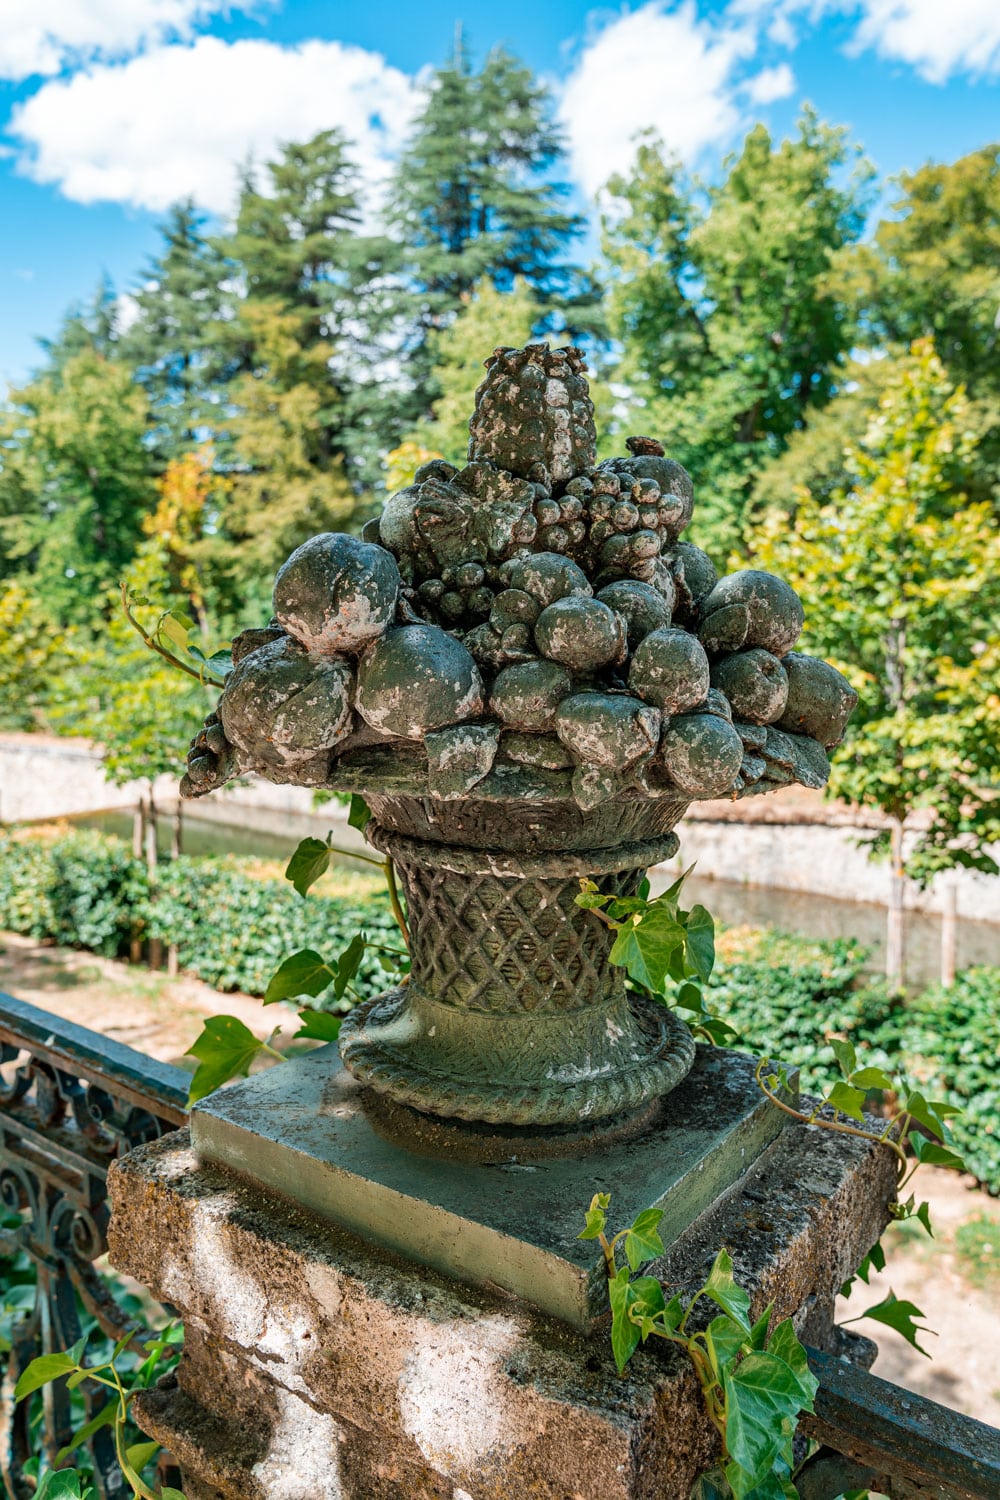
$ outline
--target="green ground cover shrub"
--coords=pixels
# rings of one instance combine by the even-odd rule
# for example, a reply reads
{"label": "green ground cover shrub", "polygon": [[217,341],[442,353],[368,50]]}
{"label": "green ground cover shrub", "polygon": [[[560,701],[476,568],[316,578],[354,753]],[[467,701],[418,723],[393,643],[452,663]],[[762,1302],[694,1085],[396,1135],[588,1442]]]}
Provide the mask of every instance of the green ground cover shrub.
{"label": "green ground cover shrub", "polygon": [[[303,947],[336,957],[362,927],[374,941],[398,948],[398,932],[384,896],[359,901],[313,894],[303,901],[284,880],[253,878],[235,858],[184,857],[161,866],[157,899],[152,902],[145,868],[122,842],[92,831],[0,835],[0,928],[116,957],[126,956],[133,933],[177,945],[181,967],[218,989],[260,995],[282,960]],[[1000,967],[967,970],[949,990],[936,987],[906,999],[865,978],[866,950],[852,940],[820,941],[758,929],[739,928],[721,934],[717,969],[711,984],[711,1007],[739,1031],[747,1049],[800,1066],[803,1090],[826,1090],[837,1078],[835,1063],[824,1038],[832,1032],[851,1039],[872,1063],[906,1072],[932,1095],[959,1106],[966,1112],[952,1126],[957,1148],[990,1192],[1000,1193]],[[364,998],[386,988],[387,977],[371,948],[362,960],[355,987]]]}

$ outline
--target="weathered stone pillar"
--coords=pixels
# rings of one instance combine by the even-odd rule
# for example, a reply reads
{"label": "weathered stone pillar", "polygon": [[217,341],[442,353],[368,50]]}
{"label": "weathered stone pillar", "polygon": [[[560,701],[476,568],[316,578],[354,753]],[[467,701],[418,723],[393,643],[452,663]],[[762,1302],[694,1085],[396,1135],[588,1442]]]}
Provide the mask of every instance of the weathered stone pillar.
{"label": "weathered stone pillar", "polygon": [[[176,1307],[185,1320],[186,1343],[176,1383],[139,1398],[135,1412],[143,1429],[169,1446],[183,1468],[188,1500],[511,1500],[682,1500],[711,1457],[714,1439],[690,1367],[665,1346],[641,1348],[622,1379],[616,1373],[604,1324],[587,1333],[494,1286],[471,1286],[383,1250],[292,1201],[304,1181],[288,1157],[287,1197],[236,1170],[202,1159],[180,1133],[136,1152],[112,1170],[111,1260]],[[773,1298],[777,1317],[794,1315],[801,1338],[830,1348],[834,1296],[882,1230],[894,1181],[891,1153],[858,1140],[792,1124],[761,1150],[750,1170],[678,1235],[654,1271],[677,1288],[698,1285],[720,1245],[728,1246],[757,1313]],[[549,1176],[557,1188],[566,1162],[508,1162],[473,1169],[508,1206],[508,1264],[517,1262],[519,1187]],[[580,1182],[629,1195],[612,1174],[627,1167],[628,1145],[609,1170],[607,1152],[573,1168]],[[417,1185],[397,1198],[399,1214],[426,1217],[430,1237],[448,1235],[441,1204],[420,1203]],[[334,1098],[324,1124],[332,1132],[345,1099]],[[549,1246],[556,1258],[574,1256],[573,1240]],[[240,1113],[234,1096],[227,1111],[230,1122]]]}

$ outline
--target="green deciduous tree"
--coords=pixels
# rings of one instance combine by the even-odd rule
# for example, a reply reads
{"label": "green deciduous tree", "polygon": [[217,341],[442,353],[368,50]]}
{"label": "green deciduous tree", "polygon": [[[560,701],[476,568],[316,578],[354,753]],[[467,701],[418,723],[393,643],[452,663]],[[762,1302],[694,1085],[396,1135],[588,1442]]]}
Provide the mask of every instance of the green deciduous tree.
{"label": "green deciduous tree", "polygon": [[672,453],[691,470],[699,495],[694,532],[714,550],[724,552],[739,544],[756,469],[780,452],[811,411],[830,401],[853,336],[853,317],[833,275],[837,255],[862,232],[870,171],[847,142],[844,131],[827,127],[807,110],[795,137],[776,145],[763,126],[754,127],[718,185],[701,191],[653,140],[640,145],[633,171],[608,185],[618,207],[605,217],[603,243],[609,289],[608,322],[623,354],[614,376],[629,388],[628,423],[633,429],[662,433]]}
{"label": "green deciduous tree", "polygon": [[800,491],[791,528],[784,512],[774,513],[762,530],[757,560],[787,577],[805,598],[822,604],[808,614],[807,648],[830,658],[849,676],[861,696],[844,745],[835,756],[831,790],[848,801],[879,809],[889,821],[893,882],[888,968],[893,977],[902,977],[902,882],[909,876],[923,882],[940,870],[956,865],[997,872],[988,846],[1000,840],[1000,540],[990,504],[967,499],[966,481],[975,468],[977,438],[966,393],[953,385],[928,339],[887,364],[863,440],[850,446],[844,461],[851,483],[828,498]]}
{"label": "green deciduous tree", "polygon": [[53,618],[63,621],[90,619],[102,589],[115,582],[132,557],[142,534],[142,522],[155,500],[151,455],[146,445],[147,401],[125,367],[90,348],[82,348],[13,394],[0,418],[0,562],[4,572],[31,571],[38,595]]}

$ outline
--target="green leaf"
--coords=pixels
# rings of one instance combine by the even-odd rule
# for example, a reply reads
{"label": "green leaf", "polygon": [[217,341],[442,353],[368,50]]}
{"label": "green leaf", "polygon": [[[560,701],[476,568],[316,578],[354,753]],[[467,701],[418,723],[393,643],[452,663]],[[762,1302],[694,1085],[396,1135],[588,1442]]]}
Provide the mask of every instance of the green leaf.
{"label": "green leaf", "polygon": [[947,1134],[947,1128],[944,1120],[918,1090],[908,1094],[902,1107],[905,1112],[910,1114],[915,1121],[936,1137],[943,1140]]}
{"label": "green leaf", "polygon": [[371,811],[363,797],[357,794],[351,794],[348,821],[349,826],[363,833],[371,817]]}
{"label": "green leaf", "polygon": [[645,1262],[663,1253],[664,1247],[661,1239],[657,1231],[657,1227],[663,1217],[663,1210],[655,1209],[647,1209],[637,1216],[625,1237],[624,1246],[627,1260],[632,1271],[636,1271]]}
{"label": "green leaf", "polygon": [[657,1322],[665,1310],[665,1306],[662,1286],[657,1278],[646,1276],[633,1279],[629,1289],[629,1316],[639,1324],[641,1337],[644,1342],[657,1329]]}
{"label": "green leaf", "polygon": [[47,1471],[35,1493],[35,1500],[84,1500],[93,1493],[89,1486],[85,1490],[81,1490],[81,1477],[77,1469],[59,1469]]}
{"label": "green leaf", "polygon": [[285,878],[290,881],[299,895],[305,897],[311,887],[328,869],[332,855],[331,849],[326,841],[311,837],[307,837],[300,842],[291,857],[285,871]]}
{"label": "green leaf", "polygon": [[302,1024],[294,1034],[292,1039],[314,1039],[325,1042],[333,1042],[338,1039],[342,1018],[327,1012],[306,1009],[299,1012],[299,1018]]}
{"label": "green leaf", "polygon": [[187,1053],[198,1059],[199,1064],[189,1087],[188,1104],[192,1105],[213,1092],[224,1083],[235,1077],[247,1076],[252,1061],[265,1044],[260,1040],[236,1017],[221,1015],[207,1019],[202,1032]]}
{"label": "green leaf", "polygon": [[134,1444],[126,1449],[126,1456],[129,1464],[139,1473],[160,1450],[161,1446],[157,1441],[147,1441]]}
{"label": "green leaf", "polygon": [[167,612],[160,621],[157,633],[160,637],[165,637],[169,642],[180,650],[185,651],[187,647],[188,629],[173,613]]}
{"label": "green leaf", "polygon": [[112,1398],[90,1421],[75,1431],[70,1442],[56,1454],[56,1464],[61,1466],[80,1444],[87,1443],[96,1432],[107,1426],[113,1425],[118,1409],[118,1401]]}
{"label": "green leaf", "polygon": [[54,1380],[78,1369],[78,1360],[69,1352],[57,1352],[39,1356],[33,1359],[21,1374],[17,1382],[14,1393],[15,1404]]}
{"label": "green leaf", "polygon": [[160,1490],[160,1500],[187,1500],[182,1492],[167,1486],[163,1486]]}
{"label": "green leaf", "polygon": [[604,1193],[596,1193],[592,1198],[590,1205],[585,1217],[585,1229],[576,1237],[581,1240],[590,1240],[597,1239],[604,1231],[606,1224],[606,1211],[610,1204],[610,1194]]}
{"label": "green leaf", "polygon": [[910,1140],[910,1144],[918,1160],[924,1164],[931,1164],[959,1171],[966,1171],[966,1165],[963,1157],[951,1148],[939,1144],[919,1135],[914,1135]]}
{"label": "green leaf", "polygon": [[691,1492],[690,1500],[731,1500],[733,1492],[726,1476],[717,1468],[713,1468],[709,1473],[701,1475],[696,1482]]}
{"label": "green leaf", "polygon": [[693,906],[685,926],[685,951],[688,963],[700,980],[707,983],[713,971],[715,962],[715,926],[713,918],[701,904]]}
{"label": "green leaf", "polygon": [[702,1291],[740,1325],[748,1337],[751,1331],[749,1318],[750,1302],[747,1293],[734,1282],[732,1259],[724,1247],[717,1255]]}
{"label": "green leaf", "polygon": [[740,1033],[728,1023],[720,1018],[712,1016],[705,1016],[698,1024],[697,1029],[705,1033],[715,1047],[729,1047],[740,1044],[742,1040]]}
{"label": "green leaf", "polygon": [[747,1333],[727,1315],[720,1314],[711,1321],[703,1332],[705,1343],[716,1379],[721,1383],[723,1374],[742,1351],[747,1341]]}
{"label": "green leaf", "polygon": [[765,1348],[774,1304],[770,1302],[764,1311],[752,1326],[750,1334],[750,1344],[752,1349],[760,1349]]}
{"label": "green leaf", "polygon": [[863,1105],[866,1097],[865,1092],[843,1081],[837,1081],[826,1096],[826,1102],[841,1113],[860,1123],[864,1123]]}
{"label": "green leaf", "polygon": [[830,1045],[845,1080],[849,1080],[857,1062],[856,1051],[851,1042],[834,1038],[830,1038]]}
{"label": "green leaf", "polygon": [[356,976],[367,946],[366,934],[358,932],[354,935],[347,947],[339,956],[335,962],[336,977],[334,983],[334,996],[338,999],[342,998],[347,989]]}
{"label": "green leaf", "polygon": [[767,1344],[767,1352],[776,1356],[790,1369],[797,1384],[800,1410],[811,1410],[818,1387],[818,1382],[809,1368],[806,1350],[797,1337],[791,1320],[787,1318],[779,1323]]}
{"label": "green leaf", "polygon": [[596,889],[582,891],[574,899],[577,906],[585,910],[598,910],[604,908],[614,899],[612,895],[603,893]]}
{"label": "green leaf", "polygon": [[930,1216],[930,1207],[929,1203],[925,1201],[918,1206],[913,1216],[923,1225],[928,1236],[933,1238],[934,1234]]}
{"label": "green leaf", "polygon": [[269,982],[263,998],[265,1005],[303,995],[317,998],[336,978],[336,969],[325,962],[321,955],[310,949],[304,949],[293,954],[282,963]]}
{"label": "green leaf", "polygon": [[866,1066],[851,1074],[849,1080],[854,1086],[867,1092],[873,1090],[880,1090],[884,1092],[892,1092],[895,1088],[895,1080],[881,1068]]}
{"label": "green leaf", "polygon": [[891,1290],[889,1295],[881,1302],[867,1309],[860,1317],[874,1320],[894,1329],[914,1348],[930,1359],[929,1353],[918,1343],[918,1335],[934,1332],[925,1325],[920,1326],[917,1321],[925,1316],[913,1302],[906,1299],[898,1299]]}
{"label": "green leaf", "polygon": [[612,1327],[611,1336],[612,1348],[619,1374],[623,1373],[642,1336],[640,1327],[630,1319],[629,1310],[632,1300],[628,1267],[622,1267],[614,1278],[609,1281],[609,1297],[612,1313]]}
{"label": "green leaf", "polygon": [[726,1371],[722,1381],[727,1403],[727,1444],[733,1459],[744,1469],[755,1484],[761,1482],[784,1445],[786,1438],[784,1418],[794,1419],[802,1408],[801,1383],[798,1375],[779,1357],[768,1350],[749,1353],[734,1369]]}
{"label": "green leaf", "polygon": [[612,963],[623,967],[635,983],[655,994],[662,993],[672,957],[677,950],[683,947],[684,931],[664,906],[654,902],[637,921],[626,923],[617,934],[609,956]]}

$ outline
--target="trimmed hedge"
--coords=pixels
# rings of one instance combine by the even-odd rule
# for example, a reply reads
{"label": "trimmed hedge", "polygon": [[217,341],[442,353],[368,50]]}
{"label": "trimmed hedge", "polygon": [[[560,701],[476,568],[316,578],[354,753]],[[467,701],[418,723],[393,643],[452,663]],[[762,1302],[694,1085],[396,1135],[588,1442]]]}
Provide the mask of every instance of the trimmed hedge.
{"label": "trimmed hedge", "polygon": [[[151,901],[146,865],[133,859],[125,843],[92,831],[76,831],[56,836],[0,836],[0,928],[35,938],[87,949],[111,958],[127,956],[134,935],[176,945],[181,967],[219,990],[262,995],[272,974],[287,955],[307,946],[334,958],[362,927],[374,941],[399,949],[399,934],[386,899],[376,898],[360,904],[313,894],[304,900],[284,881],[254,879],[242,872],[236,860],[186,856],[160,865],[156,902]],[[386,975],[375,953],[367,952],[357,977],[356,988],[366,997],[386,988]]]}
{"label": "trimmed hedge", "polygon": [[[161,866],[157,902],[151,903],[146,871],[122,842],[88,830],[62,834],[0,835],[0,928],[114,957],[127,955],[133,935],[176,945],[181,966],[221,991],[238,989],[259,996],[282,959],[307,946],[335,957],[359,928],[393,949],[401,944],[387,901],[379,895],[362,902],[312,895],[303,901],[284,880],[250,878],[234,859],[184,857]],[[967,970],[950,989],[934,988],[906,1000],[864,977],[865,950],[853,941],[815,941],[763,930],[737,929],[722,934],[711,1005],[739,1030],[748,1048],[799,1065],[805,1090],[829,1086],[837,1075],[825,1036],[832,1032],[851,1038],[870,1061],[904,1070],[933,1097],[944,1098],[966,1110],[954,1126],[955,1141],[973,1171],[992,1193],[1000,1194],[1000,967]],[[376,954],[369,951],[362,962],[356,988],[366,997],[386,988],[387,978]]]}

